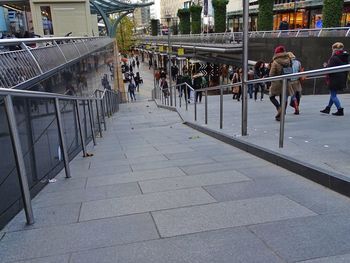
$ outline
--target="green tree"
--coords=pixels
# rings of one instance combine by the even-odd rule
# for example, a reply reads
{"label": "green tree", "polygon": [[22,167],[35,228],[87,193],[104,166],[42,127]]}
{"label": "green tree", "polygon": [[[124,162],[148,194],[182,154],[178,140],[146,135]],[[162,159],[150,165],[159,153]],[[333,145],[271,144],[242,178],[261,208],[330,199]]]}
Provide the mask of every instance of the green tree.
{"label": "green tree", "polygon": [[177,16],[178,16],[180,20],[179,25],[179,29],[181,34],[190,34],[191,27],[190,18],[190,11],[188,8],[178,9]]}
{"label": "green tree", "polygon": [[226,7],[229,1],[227,0],[212,0],[212,4],[214,9],[214,21],[215,31],[216,33],[225,32],[226,30]]}
{"label": "green tree", "polygon": [[323,20],[323,27],[327,28],[330,27],[339,27],[340,25],[343,10],[344,0],[324,0],[323,9],[322,8]]}
{"label": "green tree", "polygon": [[135,41],[134,40],[133,36],[134,24],[132,20],[127,16],[125,16],[120,22],[117,29],[117,42],[119,51],[123,53],[124,52],[129,51],[132,46],[133,46]]}
{"label": "green tree", "polygon": [[157,36],[158,34],[158,26],[159,20],[155,19],[151,19],[151,35],[153,36]]}
{"label": "green tree", "polygon": [[259,7],[258,19],[257,23],[258,29],[260,31],[266,31],[273,30],[273,14],[274,0],[260,0],[258,1]]}
{"label": "green tree", "polygon": [[201,32],[201,18],[202,6],[197,5],[193,5],[190,7],[191,21],[191,30],[192,34],[200,34]]}

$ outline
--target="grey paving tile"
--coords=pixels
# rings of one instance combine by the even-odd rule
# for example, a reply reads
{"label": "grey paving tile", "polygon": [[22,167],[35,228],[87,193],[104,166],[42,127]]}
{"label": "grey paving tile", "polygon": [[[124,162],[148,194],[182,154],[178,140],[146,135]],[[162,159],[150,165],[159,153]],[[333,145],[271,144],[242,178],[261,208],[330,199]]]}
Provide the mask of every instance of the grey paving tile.
{"label": "grey paving tile", "polygon": [[[244,229],[239,229],[228,229],[183,236],[182,237],[168,238],[160,240],[149,241],[126,245],[119,246],[116,248],[100,249],[100,251],[90,251],[72,256],[71,263],[100,262],[99,259],[103,260],[102,256],[105,252],[111,261],[100,261],[104,263],[146,263],[150,262],[155,263],[228,263],[236,262],[263,263],[281,263],[282,261],[275,256],[264,244],[248,231]],[[89,261],[90,257],[98,260],[96,261]]]}
{"label": "grey paving tile", "polygon": [[297,263],[346,263],[350,262],[350,254],[345,254],[347,255],[340,255],[328,257],[326,257],[315,259],[308,260],[304,261],[300,261]]}
{"label": "grey paving tile", "polygon": [[162,152],[160,152],[155,149],[143,150],[143,151],[135,149],[136,150],[130,151],[126,151],[125,154],[126,155],[128,159],[133,158],[143,157],[147,156],[158,155]]}
{"label": "grey paving tile", "polygon": [[202,157],[207,158],[205,157],[211,156],[211,153],[207,152],[200,152],[196,151],[194,152],[190,152],[174,153],[170,153],[164,154],[167,158],[171,160],[182,159],[197,157]]}
{"label": "grey paving tile", "polygon": [[221,171],[221,172],[201,174],[199,175],[192,175],[184,177],[178,178],[168,178],[153,180],[143,181],[139,182],[141,188],[144,193],[155,192],[170,190],[185,188],[197,187],[211,185],[230,183],[235,182],[250,181],[249,178],[235,171]]}
{"label": "grey paving tile", "polygon": [[214,160],[207,158],[199,157],[195,157],[195,156],[191,158],[181,159],[172,160],[160,161],[154,161],[146,163],[140,163],[132,164],[131,166],[134,171],[146,170],[153,169],[170,167],[181,166],[191,165],[202,164],[212,163],[215,161]]}
{"label": "grey paving tile", "polygon": [[48,228],[42,229],[36,229],[25,231],[7,233],[0,243],[0,257],[4,263],[9,261],[24,260],[22,259],[41,257],[67,253],[85,249],[89,249],[116,245],[120,244],[152,239],[159,238],[151,217],[148,213],[129,216],[105,219]]}
{"label": "grey paving tile", "polygon": [[[281,176],[279,177],[271,177],[261,178],[253,180],[247,182],[235,183],[224,184],[211,186],[206,186],[205,188],[216,200],[221,201],[226,201],[244,199],[253,198],[277,194],[291,196],[286,193],[290,193],[292,194],[296,192],[298,193],[309,192],[312,190],[323,191],[323,188],[310,181],[298,176]],[[301,202],[301,198],[295,201],[303,205],[307,203]],[[306,207],[310,208],[309,206]]]}
{"label": "grey paving tile", "polygon": [[201,188],[192,188],[194,189],[189,189],[165,192],[118,198],[94,201],[83,203],[80,216],[80,221],[83,221],[101,218],[111,217],[137,213],[141,213],[166,209],[176,208],[180,207],[211,203],[215,201],[208,193]]}
{"label": "grey paving tile", "polygon": [[157,146],[157,149],[164,154],[176,153],[193,152],[195,151],[191,148],[183,145],[174,146],[170,146],[166,145],[163,147]]}
{"label": "grey paving tile", "polygon": [[76,223],[78,220],[80,209],[81,203],[76,203],[74,204],[68,204],[64,205],[47,207],[43,208],[34,207],[33,211],[35,219],[35,224],[31,225],[26,225],[25,215],[23,210],[12,220],[10,222],[3,230],[4,232],[8,232],[22,230],[26,230],[36,228],[40,228],[59,225],[63,225],[72,223]]}
{"label": "grey paving tile", "polygon": [[152,212],[159,231],[162,237],[166,237],[211,230],[231,227],[248,225],[299,217],[303,217],[315,215],[312,211],[282,196],[275,196],[258,198],[205,205],[193,207],[175,209],[166,211]]}
{"label": "grey paving tile", "polygon": [[139,186],[135,183],[126,183],[124,184],[117,184],[97,187],[93,187],[88,189],[79,189],[71,191],[65,191],[63,195],[61,192],[45,193],[40,193],[33,201],[33,205],[36,207],[54,206],[59,205],[73,203],[78,203],[96,200],[118,197],[133,195],[141,194]]}
{"label": "grey paving tile", "polygon": [[117,251],[116,247],[106,247],[108,248],[104,248],[96,249],[74,253],[72,255],[69,263],[116,263],[117,257]]}
{"label": "grey paving tile", "polygon": [[137,181],[153,179],[158,178],[163,178],[170,177],[183,176],[186,174],[178,168],[174,167],[170,167],[170,168],[150,170],[146,171],[129,173],[125,174],[105,176],[95,177],[89,177],[87,183],[87,187],[95,187],[99,186],[116,184],[132,182],[137,182]]}
{"label": "grey paving tile", "polygon": [[242,173],[253,179],[265,178],[270,177],[278,177],[290,175],[294,174],[287,170],[277,166],[271,164],[263,167],[264,168],[258,167],[251,167],[247,161],[246,163],[246,167],[237,167],[237,170]]}
{"label": "grey paving tile", "polygon": [[[78,178],[73,178],[75,177],[69,178],[64,178],[62,177],[64,173],[62,170],[61,175],[56,176],[57,181],[54,183],[48,183],[42,191],[46,193],[51,192],[58,192],[69,191],[79,189],[84,189],[86,184],[87,178],[80,177]],[[71,175],[74,176],[74,174]]]}
{"label": "grey paving tile", "polygon": [[150,162],[163,161],[165,161],[169,159],[164,156],[166,155],[153,155],[151,156],[147,156],[135,158],[132,157],[127,159],[130,164],[146,163]]}
{"label": "grey paving tile", "polygon": [[61,255],[49,257],[39,258],[32,259],[21,261],[17,261],[12,263],[68,263],[69,261],[69,254],[65,255]]}
{"label": "grey paving tile", "polygon": [[305,218],[293,219],[248,227],[271,248],[288,262],[293,262],[331,256],[329,255],[350,254],[350,237],[348,234],[350,230],[350,226],[349,222],[350,218],[349,214],[337,214],[333,215],[325,215]]}

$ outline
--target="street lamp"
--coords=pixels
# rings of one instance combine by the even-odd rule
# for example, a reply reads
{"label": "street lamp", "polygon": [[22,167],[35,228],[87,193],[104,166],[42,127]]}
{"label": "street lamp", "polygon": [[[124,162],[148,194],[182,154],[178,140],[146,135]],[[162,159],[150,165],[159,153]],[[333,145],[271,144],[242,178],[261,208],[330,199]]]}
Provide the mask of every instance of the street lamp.
{"label": "street lamp", "polygon": [[168,73],[169,79],[170,97],[170,102],[171,106],[173,106],[172,95],[172,84],[171,67],[171,56],[170,49],[171,51],[170,42],[170,37],[171,31],[170,26],[171,18],[172,20],[171,13],[170,15],[169,13],[165,15],[165,18],[167,22],[168,28]]}

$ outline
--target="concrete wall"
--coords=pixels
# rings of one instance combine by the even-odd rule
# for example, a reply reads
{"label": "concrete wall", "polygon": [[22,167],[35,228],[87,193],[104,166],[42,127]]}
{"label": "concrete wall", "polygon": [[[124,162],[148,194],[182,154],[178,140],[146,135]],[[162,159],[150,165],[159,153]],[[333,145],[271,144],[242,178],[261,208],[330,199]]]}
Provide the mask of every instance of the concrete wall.
{"label": "concrete wall", "polygon": [[31,2],[31,8],[33,16],[33,22],[35,34],[44,35],[43,28],[40,6],[50,6],[51,10],[52,19],[53,25],[54,36],[63,36],[69,32],[73,32],[71,36],[86,36],[84,35],[92,36],[92,25],[89,2],[84,0],[77,1],[61,0],[55,0],[55,2],[50,1],[46,0],[35,0]]}
{"label": "concrete wall", "polygon": [[[284,45],[288,51],[292,51],[301,62],[305,70],[323,68],[323,63],[328,61],[328,60],[331,55],[331,47],[334,42],[340,41],[345,44],[345,49],[350,51],[350,39],[343,37],[323,37],[321,38],[309,37],[301,38],[286,38],[250,39],[249,50],[249,60],[262,60],[268,62],[271,60],[274,52],[274,48],[279,45]],[[304,86],[304,92],[308,94],[312,94],[315,88],[317,94],[329,92],[325,86],[324,78],[316,81],[314,88],[314,80],[305,81]]]}

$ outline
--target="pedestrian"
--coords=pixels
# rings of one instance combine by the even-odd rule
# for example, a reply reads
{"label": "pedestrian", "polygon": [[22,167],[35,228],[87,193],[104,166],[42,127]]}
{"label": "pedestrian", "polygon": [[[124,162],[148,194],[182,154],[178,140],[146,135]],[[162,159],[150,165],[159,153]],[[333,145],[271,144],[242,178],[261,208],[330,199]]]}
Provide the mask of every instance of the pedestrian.
{"label": "pedestrian", "polygon": [[152,65],[152,59],[150,57],[149,62],[149,71],[151,69]]}
{"label": "pedestrian", "polygon": [[[233,77],[232,81],[233,85],[235,83],[242,82],[242,75],[243,71],[242,68],[238,68],[234,74]],[[232,98],[233,100],[237,99],[237,101],[240,101],[241,93],[241,85],[237,86],[234,86],[232,89],[233,96]]]}
{"label": "pedestrian", "polygon": [[[248,90],[249,98],[252,99],[253,95],[254,84],[248,84]],[[248,80],[253,80],[254,78],[254,70],[251,68],[249,68],[248,73]]]}
{"label": "pedestrian", "polygon": [[136,72],[136,74],[134,78],[135,85],[137,90],[138,93],[139,91],[139,87],[141,78],[139,72]]}
{"label": "pedestrian", "polygon": [[136,89],[135,85],[132,80],[131,80],[128,86],[128,90],[130,97],[131,101],[136,101],[135,92],[135,87]]}
{"label": "pedestrian", "polygon": [[[254,79],[261,79],[265,77],[265,65],[264,61],[259,61],[255,64],[254,69]],[[254,92],[254,96],[255,102],[257,99],[257,95],[260,89],[261,92],[260,99],[262,102],[265,88],[265,84],[264,82],[260,82],[260,83],[255,84]]]}
{"label": "pedestrian", "polygon": [[201,103],[202,97],[202,91],[196,91],[202,88],[202,73],[201,75],[198,71],[194,76],[193,74],[193,88],[196,92],[195,93],[195,102],[198,103],[198,99],[199,99],[199,103]]}
{"label": "pedestrian", "polygon": [[159,86],[160,77],[160,73],[158,69],[157,71],[155,71],[154,75],[156,83],[156,86]]}
{"label": "pedestrian", "polygon": [[318,16],[316,21],[315,24],[315,28],[320,29],[323,27],[323,22],[321,17],[319,16]]}
{"label": "pedestrian", "polygon": [[[191,95],[191,90],[188,86],[192,87],[192,83],[191,78],[187,70],[185,70],[184,73],[182,80],[184,81],[182,82],[187,84],[185,88],[185,101],[186,99],[188,103],[190,103]],[[187,93],[186,91],[187,89]]]}
{"label": "pedestrian", "polygon": [[284,19],[280,22],[279,29],[280,30],[289,30],[289,23],[288,23],[286,18]]}
{"label": "pedestrian", "polygon": [[136,62],[136,64],[139,71],[139,67],[140,63],[138,59]]}
{"label": "pedestrian", "polygon": [[166,73],[164,69],[161,69],[160,76],[161,79],[166,79]]}
{"label": "pedestrian", "polygon": [[130,64],[129,70],[132,74],[133,72],[133,67],[131,62]]}
{"label": "pedestrian", "polygon": [[161,81],[160,87],[163,93],[165,100],[168,99],[169,93],[169,88],[168,83],[165,78],[162,78]]}
{"label": "pedestrian", "polygon": [[[284,73],[284,68],[292,67],[291,66],[291,61],[286,51],[284,46],[279,46],[275,48],[273,59],[269,75],[271,77],[281,75],[285,74]],[[269,92],[270,100],[274,106],[275,106],[277,111],[277,115],[275,117],[276,121],[280,121],[280,117],[282,109],[281,108],[281,104],[277,101],[276,96],[282,97],[282,80],[278,80],[280,81],[272,81],[271,86]],[[288,94],[290,90],[288,86],[287,92]]]}
{"label": "pedestrian", "polygon": [[[290,84],[293,94],[292,94],[290,102],[290,106],[294,108],[295,110],[294,115],[299,115],[300,100],[301,96],[302,88],[301,83],[299,78],[298,77],[296,78],[291,78],[290,80]],[[302,71],[301,62],[297,60],[295,56],[292,52],[288,52],[288,55],[291,60],[292,64],[293,73],[298,73]]]}
{"label": "pedestrian", "polygon": [[[328,74],[326,77],[326,82],[328,87],[330,91],[330,97],[328,105],[327,107],[319,112],[329,114],[331,108],[334,103],[337,108],[337,112],[331,114],[337,116],[344,116],[344,110],[341,106],[341,104],[337,96],[337,92],[345,89],[346,87],[348,71],[343,72]],[[332,45],[332,55],[329,60],[326,67],[332,67],[344,65],[348,64],[349,54],[344,50],[344,46],[342,42],[337,42]]]}

